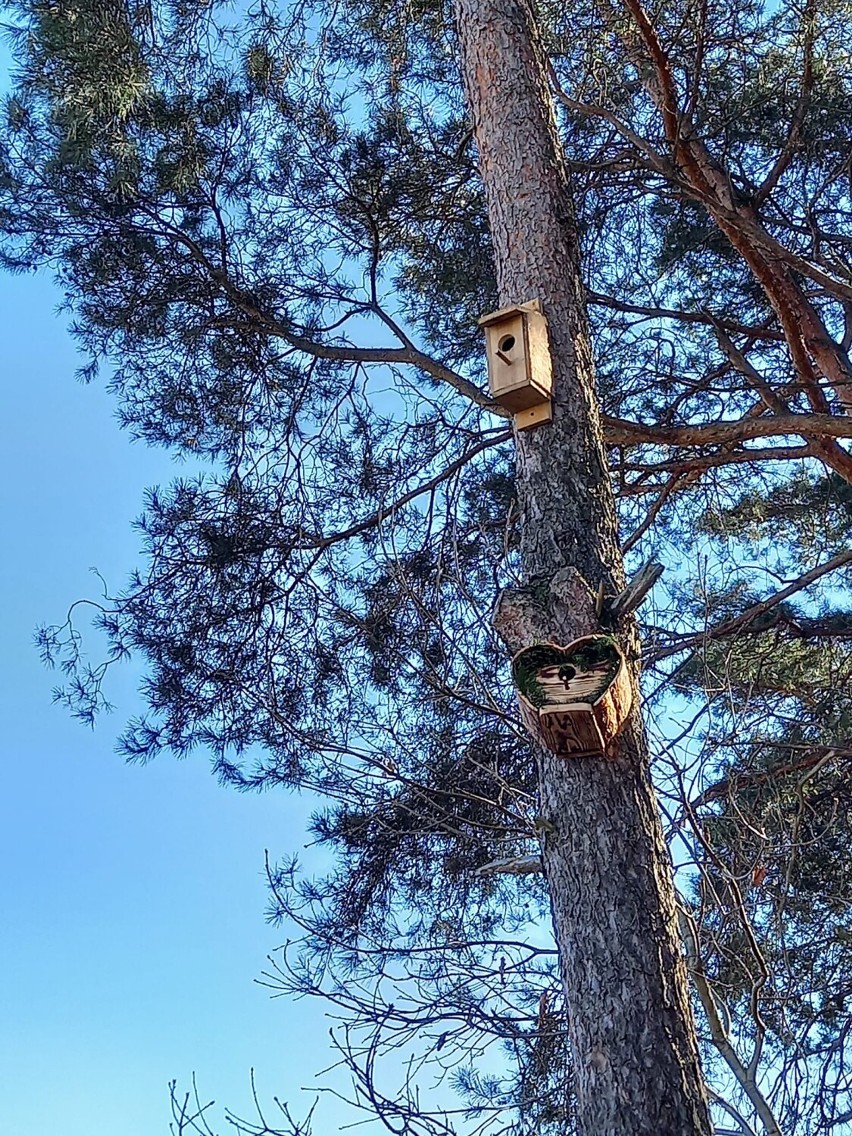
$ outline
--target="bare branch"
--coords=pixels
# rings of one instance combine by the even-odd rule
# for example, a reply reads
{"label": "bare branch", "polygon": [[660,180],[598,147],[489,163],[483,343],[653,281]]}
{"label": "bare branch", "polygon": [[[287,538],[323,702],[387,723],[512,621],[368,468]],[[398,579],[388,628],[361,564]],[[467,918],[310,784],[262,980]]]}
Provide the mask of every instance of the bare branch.
{"label": "bare branch", "polygon": [[651,318],[670,319],[678,322],[699,324],[715,328],[720,327],[730,334],[741,334],[750,338],[783,342],[785,338],[783,332],[763,326],[757,327],[719,318],[707,312],[691,312],[675,309],[629,303],[595,292],[587,292],[587,301],[589,305],[603,307],[628,314],[644,315]]}
{"label": "bare branch", "polygon": [[651,652],[648,657],[648,661],[655,662],[716,639],[727,637],[747,629],[761,616],[827,574],[852,562],[852,550],[845,550],[824,563],[814,568],[768,598],[752,606],[739,615],[703,632],[688,637],[677,644]]}
{"label": "bare branch", "polygon": [[789,414],[680,426],[646,425],[608,416],[602,417],[607,444],[626,446],[645,443],[687,447],[717,444],[763,437],[781,437],[795,435],[808,438],[821,437],[852,438],[852,418],[838,417],[828,414]]}
{"label": "bare branch", "polygon": [[807,111],[809,107],[813,80],[813,50],[816,27],[814,0],[808,0],[802,16],[802,21],[804,28],[803,63],[802,78],[799,96],[786,141],[771,170],[754,196],[754,204],[757,208],[764,203],[777,185],[790,163],[799,142]]}
{"label": "bare branch", "polygon": [[784,1136],[769,1104],[756,1082],[754,1075],[748,1070],[739,1057],[722,1022],[715,996],[700,959],[698,943],[698,933],[693,917],[679,904],[677,911],[679,927],[685,950],[687,967],[706,1015],[712,1041],[750,1101],[764,1126],[766,1136]]}
{"label": "bare branch", "polygon": [[487,449],[510,440],[514,434],[509,430],[487,438],[473,447],[432,478],[420,484],[389,505],[377,511],[369,517],[350,526],[346,529],[334,534],[314,538],[298,546],[304,549],[316,549],[321,550],[354,537],[378,525],[416,498],[435,489],[438,485],[449,479],[477,455]]}
{"label": "bare branch", "polygon": [[622,618],[637,609],[660,578],[665,570],[664,565],[658,562],[651,561],[641,568],[622,592],[612,600],[609,606],[609,612],[614,619]]}
{"label": "bare branch", "polygon": [[543,865],[539,853],[520,856],[502,858],[488,863],[478,868],[475,874],[479,876],[502,874],[521,875],[543,873]]}

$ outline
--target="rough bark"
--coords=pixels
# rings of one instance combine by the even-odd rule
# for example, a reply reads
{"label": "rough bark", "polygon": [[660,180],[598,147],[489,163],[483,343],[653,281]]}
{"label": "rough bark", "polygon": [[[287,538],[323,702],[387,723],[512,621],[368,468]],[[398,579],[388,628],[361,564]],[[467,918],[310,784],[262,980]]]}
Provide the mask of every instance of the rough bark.
{"label": "rough bark", "polygon": [[[462,63],[488,204],[501,305],[540,299],[550,324],[555,382],[553,423],[516,437],[524,573],[533,588],[501,597],[497,622],[513,650],[536,637],[564,643],[598,628],[592,597],[600,587],[611,597],[625,587],[613,497],[607,471],[584,308],[571,197],[559,151],[543,53],[529,0],[454,0]],[[549,886],[574,1058],[579,1129],[587,1136],[706,1136],[711,1130],[678,938],[671,872],[650,779],[646,744],[639,714],[635,711],[609,756],[561,761],[543,750],[539,753],[544,866]],[[573,581],[579,603],[561,602],[565,581]],[[628,658],[636,658],[629,630],[622,629],[621,641]],[[577,592],[576,572],[592,587]],[[556,589],[541,586],[557,577]]]}

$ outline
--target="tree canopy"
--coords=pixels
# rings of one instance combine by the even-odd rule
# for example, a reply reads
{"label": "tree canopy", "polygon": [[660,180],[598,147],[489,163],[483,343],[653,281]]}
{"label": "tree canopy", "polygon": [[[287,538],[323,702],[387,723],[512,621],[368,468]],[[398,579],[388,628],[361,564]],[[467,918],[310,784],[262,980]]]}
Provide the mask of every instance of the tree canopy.
{"label": "tree canopy", "polygon": [[[110,668],[131,653],[145,661],[145,716],[127,725],[120,748],[131,761],[206,751],[220,780],[243,790],[281,786],[318,795],[312,836],[330,849],[336,867],[323,879],[305,879],[292,859],[269,865],[272,917],[295,920],[305,936],[266,975],[275,989],[315,995],[337,1007],[340,1056],[352,1072],[354,1102],[402,1133],[570,1132],[573,1106],[566,1026],[538,851],[535,760],[516,713],[509,661],[489,622],[498,591],[519,577],[511,426],[487,393],[478,317],[497,306],[491,239],[461,87],[451,9],[437,0],[225,5],[104,0],[22,0],[7,7],[18,66],[0,137],[0,226],[5,267],[17,272],[48,264],[63,288],[88,381],[104,370],[125,429],[203,470],[150,491],[138,520],[141,564],[130,580],[94,602],[108,655],[89,655],[79,608],[38,636],[45,657],[64,674],[57,696],[87,723],[108,706]],[[848,351],[852,340],[852,54],[847,0],[667,2],[647,12],[636,0],[539,6],[561,136],[575,194],[601,405],[625,553],[634,567],[659,559],[667,572],[639,616],[655,778],[682,894],[682,930],[720,1131],[840,1135],[850,1124],[852,636],[852,384]],[[379,1060],[405,1056],[399,1084],[383,1082]],[[427,1066],[440,1083],[431,1104],[423,1087]]]}

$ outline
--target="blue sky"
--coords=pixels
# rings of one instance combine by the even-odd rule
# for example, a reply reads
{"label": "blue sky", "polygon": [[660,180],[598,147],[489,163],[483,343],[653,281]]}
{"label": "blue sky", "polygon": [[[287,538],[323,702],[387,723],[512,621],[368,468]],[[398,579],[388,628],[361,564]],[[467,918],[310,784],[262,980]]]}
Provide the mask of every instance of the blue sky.
{"label": "blue sky", "polygon": [[[166,481],[178,471],[166,454],[132,444],[114,423],[112,406],[101,386],[80,386],[72,376],[78,361],[48,277],[0,277],[0,321],[5,362],[0,419],[0,513],[5,534],[0,581],[5,604],[0,671],[2,710],[0,829],[0,1134],[6,1136],[151,1136],[168,1133],[168,1080],[187,1085],[195,1070],[203,1095],[248,1113],[250,1069],[254,1066],[261,1095],[289,1099],[298,1115],[314,1098],[300,1092],[330,1060],[323,1009],[314,1003],[273,1000],[253,981],[287,932],[265,924],[264,849],[279,857],[301,849],[308,804],[282,794],[243,796],[218,787],[203,756],[180,763],[165,757],[146,768],[127,767],[113,751],[115,735],[138,706],[134,668],[126,666],[109,690],[117,711],[91,732],[51,703],[52,676],[41,666],[31,640],[36,624],[61,619],[70,601],[98,590],[93,565],[115,586],[136,561],[136,541],[129,522],[140,510],[144,486]],[[341,1114],[327,1097],[318,1114],[318,1130],[336,1131]]]}

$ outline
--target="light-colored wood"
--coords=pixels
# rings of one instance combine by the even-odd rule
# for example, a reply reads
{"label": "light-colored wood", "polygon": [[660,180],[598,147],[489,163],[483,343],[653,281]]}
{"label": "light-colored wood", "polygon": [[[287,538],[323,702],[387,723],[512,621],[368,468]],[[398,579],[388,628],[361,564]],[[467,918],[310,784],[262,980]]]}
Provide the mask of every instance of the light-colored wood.
{"label": "light-colored wood", "polygon": [[552,404],[549,400],[537,404],[527,409],[514,414],[513,420],[518,431],[528,430],[552,421]]}
{"label": "light-colored wood", "polygon": [[505,317],[520,312],[542,312],[542,307],[540,299],[536,298],[521,304],[508,306],[482,316],[477,322],[478,326],[486,327],[493,323],[501,321]]}
{"label": "light-colored wood", "polygon": [[529,370],[531,379],[537,387],[545,392],[548,397],[552,396],[553,383],[552,363],[546,316],[542,312],[533,310],[527,312],[524,319],[527,336],[527,347],[529,354]]}
{"label": "light-colored wood", "polygon": [[480,318],[479,323],[485,330],[490,394],[493,399],[516,416],[518,429],[528,429],[552,420],[550,408],[553,380],[546,318],[541,310],[540,301],[534,300],[525,304],[505,308]]}
{"label": "light-colored wood", "polygon": [[537,676],[538,685],[544,690],[546,702],[542,710],[580,708],[591,711],[599,693],[609,684],[607,680],[613,667],[606,665],[600,665],[584,672],[576,674],[572,679],[566,679],[559,676],[560,666],[553,665],[539,669]]}

